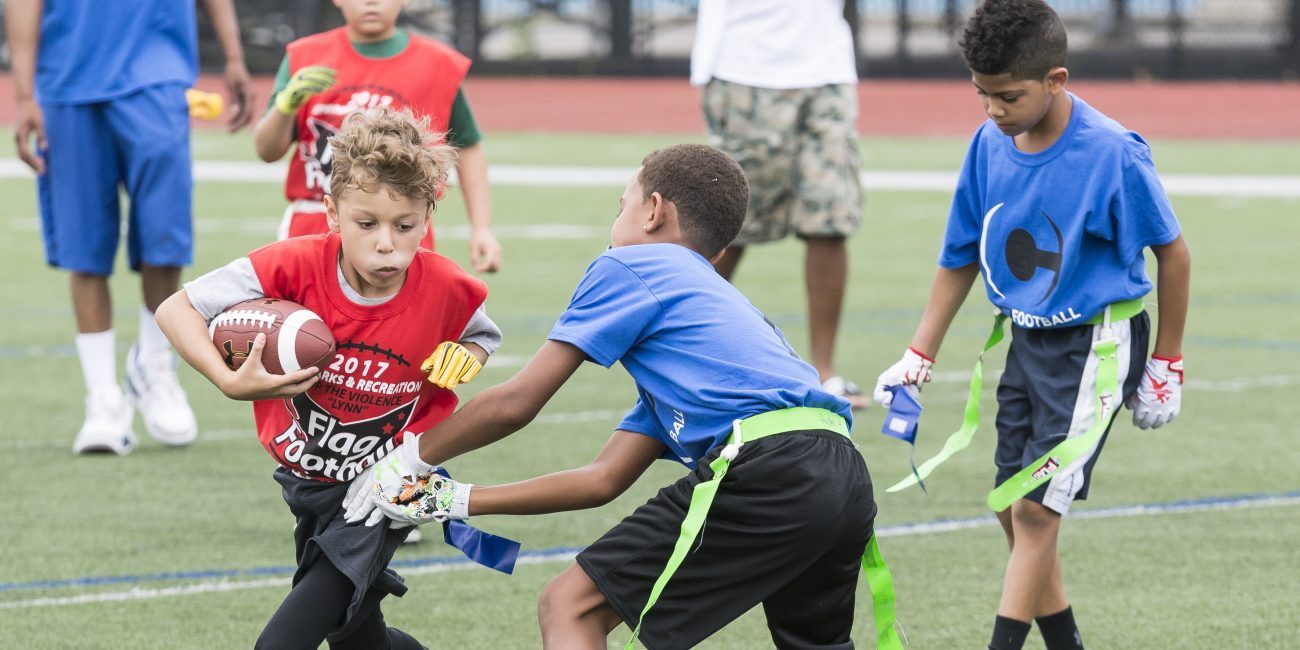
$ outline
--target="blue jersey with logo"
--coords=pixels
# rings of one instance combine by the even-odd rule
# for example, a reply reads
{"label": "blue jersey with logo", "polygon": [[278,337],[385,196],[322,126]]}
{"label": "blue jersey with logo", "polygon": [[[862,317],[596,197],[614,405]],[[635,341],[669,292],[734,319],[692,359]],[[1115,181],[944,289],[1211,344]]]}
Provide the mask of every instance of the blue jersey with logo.
{"label": "blue jersey with logo", "polygon": [[801,406],[823,408],[840,414],[851,424],[850,403],[822,390],[815,370],[797,356],[778,329],[700,255],[677,244],[646,244],[612,248],[593,261],[548,338],[576,346],[605,368],[619,360],[637,384],[638,401],[617,428],[656,437],[670,449],[664,456],[691,466],[730,434],[733,420],[779,409]]}
{"label": "blue jersey with logo", "polygon": [[164,83],[193,84],[197,76],[198,58],[194,0],[44,0],[35,80],[38,101],[48,104],[73,104],[99,102],[128,94],[144,87]]}
{"label": "blue jersey with logo", "polygon": [[989,120],[976,132],[965,159],[950,213],[939,265],[956,269],[978,261],[989,299],[1022,328],[1049,328],[1082,324],[1109,304],[1143,297],[1151,290],[1143,255],[1144,247],[1171,243],[1181,230],[1154,168],[1146,141],[1073,95],[1072,115],[1064,132],[1050,148],[1036,154],[1025,154]]}

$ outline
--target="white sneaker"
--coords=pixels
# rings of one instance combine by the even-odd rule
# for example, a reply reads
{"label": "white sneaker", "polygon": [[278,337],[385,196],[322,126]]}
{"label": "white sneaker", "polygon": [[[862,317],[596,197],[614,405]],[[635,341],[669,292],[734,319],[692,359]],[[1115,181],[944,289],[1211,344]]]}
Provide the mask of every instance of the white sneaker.
{"label": "white sneaker", "polygon": [[133,413],[130,401],[116,384],[97,388],[85,398],[86,418],[76,437],[73,448],[75,454],[98,452],[110,452],[120,455],[129,454],[136,445],[136,435],[132,427]]}
{"label": "white sneaker", "polygon": [[137,342],[128,354],[126,376],[127,389],[136,407],[141,414],[147,430],[151,437],[165,445],[174,446],[186,446],[192,443],[197,435],[197,423],[194,414],[178,381],[175,370],[176,360],[171,350],[145,355],[141,353]]}
{"label": "white sneaker", "polygon": [[823,382],[822,386],[825,391],[831,394],[844,399],[850,403],[852,410],[864,410],[872,404],[870,397],[864,394],[857,384],[840,376],[832,376]]}
{"label": "white sneaker", "polygon": [[417,527],[413,527],[401,544],[405,545],[417,544],[422,541],[423,537],[420,527],[416,526]]}

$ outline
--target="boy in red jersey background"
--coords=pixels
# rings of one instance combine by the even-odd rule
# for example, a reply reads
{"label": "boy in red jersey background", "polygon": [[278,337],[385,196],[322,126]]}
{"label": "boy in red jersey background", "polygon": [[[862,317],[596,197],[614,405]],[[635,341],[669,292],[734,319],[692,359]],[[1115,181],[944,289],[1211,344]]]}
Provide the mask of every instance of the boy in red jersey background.
{"label": "boy in red jersey background", "polygon": [[[231,399],[252,400],[259,440],[280,466],[274,474],[297,521],[295,537],[298,566],[290,592],[259,637],[256,648],[316,647],[328,639],[331,648],[421,648],[411,636],[386,625],[378,603],[388,594],[402,595],[407,588],[387,564],[409,530],[345,525],[341,506],[351,478],[385,454],[417,449],[419,434],[451,414],[458,400],[450,388],[469,379],[500,342],[500,331],[482,309],[487,287],[449,260],[418,245],[430,226],[437,192],[454,160],[455,150],[443,144],[408,112],[377,109],[348,117],[331,142],[335,155],[330,178],[331,193],[324,197],[330,232],[273,243],[191,282],[158,308],[159,323],[180,355]],[[338,354],[323,372],[310,368],[284,375],[270,375],[259,361],[266,337],[260,334],[247,361],[236,371],[229,370],[207,334],[207,323],[232,304],[263,296],[296,301],[320,315],[335,337]],[[421,364],[437,350],[444,365],[466,365],[467,371],[446,378],[436,366],[429,374]]]}
{"label": "boy in red jersey background", "polygon": [[[479,129],[460,86],[472,61],[442,43],[408,33],[396,24],[406,0],[333,0],[346,20],[345,26],[290,42],[277,75],[271,102],[255,130],[255,150],[263,160],[273,163],[294,147],[286,181],[285,196],[290,202],[279,230],[279,238],[327,232],[323,199],[328,184],[332,155],[327,143],[349,112],[377,107],[408,108],[418,116],[428,116],[434,130],[446,133],[447,142],[461,151],[455,166],[470,225],[470,259],[476,272],[493,272],[499,269],[502,249],[491,231],[491,209],[487,178],[487,161]],[[421,244],[433,249],[433,228]]]}

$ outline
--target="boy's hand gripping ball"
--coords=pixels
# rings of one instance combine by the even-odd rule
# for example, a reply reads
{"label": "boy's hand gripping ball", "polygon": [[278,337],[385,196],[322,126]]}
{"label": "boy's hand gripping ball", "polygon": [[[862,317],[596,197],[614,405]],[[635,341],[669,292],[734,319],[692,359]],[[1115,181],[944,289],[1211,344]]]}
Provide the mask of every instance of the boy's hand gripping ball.
{"label": "boy's hand gripping ball", "polygon": [[312,366],[322,371],[334,355],[335,341],[328,327],[316,313],[294,302],[271,298],[259,298],[234,305],[216,316],[209,325],[209,332],[214,344],[220,352],[228,367],[236,371],[247,358],[258,333],[267,335],[261,361],[268,373],[282,375]]}

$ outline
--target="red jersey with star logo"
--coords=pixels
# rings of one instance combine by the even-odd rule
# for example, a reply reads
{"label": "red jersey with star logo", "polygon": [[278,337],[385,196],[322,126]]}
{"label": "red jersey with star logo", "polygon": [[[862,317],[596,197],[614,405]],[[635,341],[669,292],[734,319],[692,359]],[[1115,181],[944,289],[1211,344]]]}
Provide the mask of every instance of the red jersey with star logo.
{"label": "red jersey with star logo", "polygon": [[471,64],[470,60],[453,49],[434,40],[411,34],[406,48],[395,56],[371,60],[358,53],[348,39],[346,28],[338,28],[291,42],[286,48],[290,75],[308,66],[325,66],[336,70],[336,82],[331,88],[310,98],[296,113],[297,151],[290,161],[284,193],[290,202],[300,199],[320,201],[328,189],[331,158],[328,139],[337,132],[347,114],[374,107],[409,108],[418,117],[429,116],[432,131],[446,131],[455,97]]}
{"label": "red jersey with star logo", "polygon": [[337,353],[310,390],[291,399],[261,400],[253,404],[259,440],[278,463],[305,478],[343,482],[400,444],[405,431],[423,432],[450,415],[458,404],[454,392],[432,385],[418,366],[441,342],[458,340],[487,293],[485,285],[436,252],[419,249],[400,291],[382,305],[358,305],[344,294],[338,280],[339,235],[332,234],[288,239],[253,251],[249,256],[266,296],[298,302],[322,317],[336,340]]}

